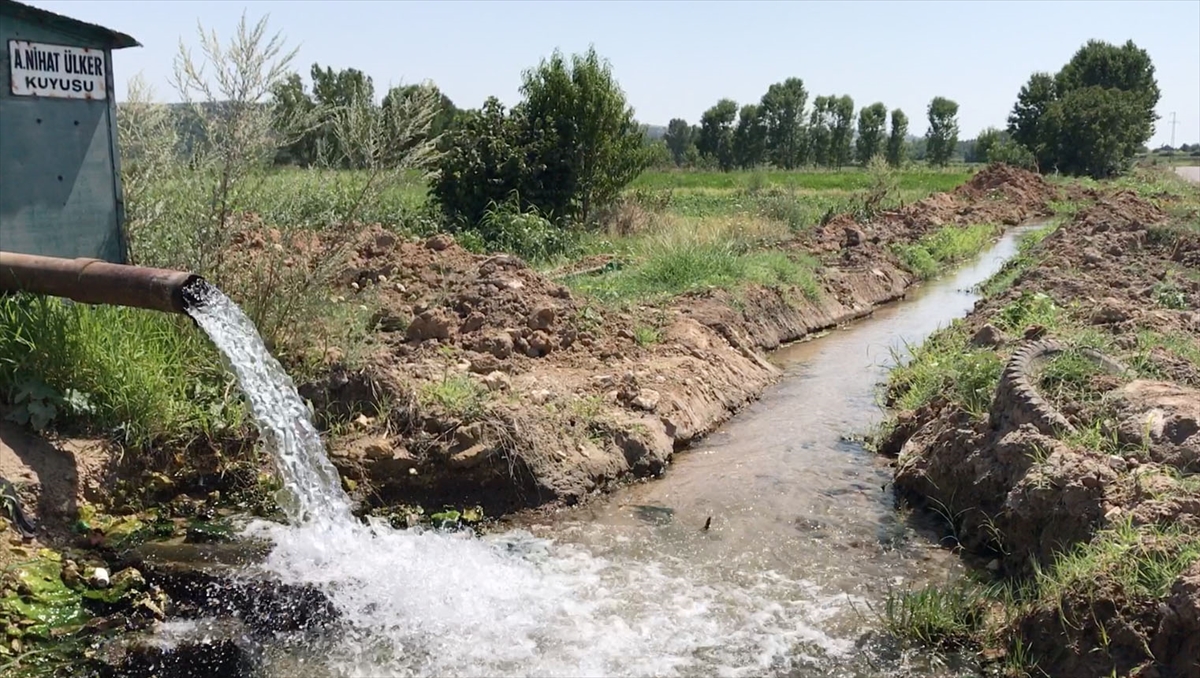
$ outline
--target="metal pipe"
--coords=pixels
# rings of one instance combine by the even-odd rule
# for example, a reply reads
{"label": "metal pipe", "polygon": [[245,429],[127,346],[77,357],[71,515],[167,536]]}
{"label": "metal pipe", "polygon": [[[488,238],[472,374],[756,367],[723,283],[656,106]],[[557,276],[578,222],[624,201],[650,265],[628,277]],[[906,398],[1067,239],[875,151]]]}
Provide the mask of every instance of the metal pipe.
{"label": "metal pipe", "polygon": [[0,251],[0,293],[21,291],[68,298],[81,303],[116,305],[142,308],[171,313],[184,313],[187,307],[195,305],[195,298],[185,290],[204,279],[189,272],[109,263],[95,259],[79,258],[73,259],[32,255]]}

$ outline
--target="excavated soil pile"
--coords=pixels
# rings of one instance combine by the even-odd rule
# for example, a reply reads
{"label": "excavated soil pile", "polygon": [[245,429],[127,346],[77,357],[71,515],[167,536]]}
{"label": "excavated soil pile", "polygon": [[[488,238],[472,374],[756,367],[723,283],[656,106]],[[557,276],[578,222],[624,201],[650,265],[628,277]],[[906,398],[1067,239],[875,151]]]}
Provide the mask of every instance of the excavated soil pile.
{"label": "excavated soil pile", "polygon": [[[992,352],[1007,362],[988,415],[974,416],[942,397],[916,412],[904,412],[882,449],[899,453],[895,484],[898,495],[914,505],[934,507],[953,517],[959,543],[999,575],[1025,576],[1074,545],[1090,541],[1099,530],[1129,524],[1200,535],[1200,485],[1193,474],[1200,470],[1200,281],[1195,264],[1200,232],[1173,225],[1162,210],[1129,191],[1103,195],[1033,250],[1040,261],[1019,276],[1007,291],[979,303],[964,325],[976,352]],[[1179,576],[1165,600],[1122,588],[1119,577],[1077,583],[1054,602],[1041,604],[1016,626],[1048,675],[1087,675],[1200,676],[1197,566]],[[1041,393],[1039,366],[1057,354],[1049,348],[1055,338],[1068,347],[1087,342],[1104,347],[1106,370],[1097,370],[1076,398]],[[1183,537],[1157,537],[1149,530],[1135,547],[1142,558],[1165,560],[1184,546]],[[1015,309],[1057,307],[1058,319],[1050,328],[1035,323],[1012,326]],[[1088,430],[1113,443],[1099,450]]]}
{"label": "excavated soil pile", "polygon": [[824,254],[820,295],[810,299],[795,289],[749,288],[737,296],[718,290],[688,294],[663,307],[618,311],[577,296],[512,255],[479,256],[467,252],[444,234],[416,243],[375,228],[361,236],[338,278],[346,304],[370,293],[379,305],[377,349],[365,368],[351,373],[334,364],[326,377],[301,389],[322,416],[353,421],[353,432],[332,442],[331,457],[370,505],[413,502],[425,505],[480,503],[491,513],[555,501],[573,502],[619,479],[660,473],[674,451],[715,427],[763,391],[779,374],[760,352],[869,313],[874,306],[903,296],[915,280],[891,255],[890,244],[911,241],[945,223],[1017,222],[1045,212],[1056,192],[1037,175],[998,166],[979,173],[963,188],[860,223],[836,219],[786,247]]}

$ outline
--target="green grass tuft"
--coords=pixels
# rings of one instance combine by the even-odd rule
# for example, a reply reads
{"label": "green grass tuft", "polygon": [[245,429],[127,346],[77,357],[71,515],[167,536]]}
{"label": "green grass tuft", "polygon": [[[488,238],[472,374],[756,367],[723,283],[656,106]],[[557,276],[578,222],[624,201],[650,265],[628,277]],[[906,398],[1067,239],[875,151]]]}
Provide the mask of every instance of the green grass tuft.
{"label": "green grass tuft", "polygon": [[216,439],[222,432],[242,426],[245,411],[232,373],[226,370],[216,349],[187,318],[137,309],[79,304],[54,298],[18,295],[0,299],[0,397],[13,406],[9,417],[45,426],[53,422],[111,434],[127,445],[145,446],[160,442],[180,442],[198,435]]}
{"label": "green grass tuft", "polygon": [[980,224],[961,227],[955,226],[947,226],[922,238],[917,243],[895,245],[895,251],[903,265],[923,279],[935,277],[952,265],[963,261],[983,250],[991,241],[998,230],[996,226]]}

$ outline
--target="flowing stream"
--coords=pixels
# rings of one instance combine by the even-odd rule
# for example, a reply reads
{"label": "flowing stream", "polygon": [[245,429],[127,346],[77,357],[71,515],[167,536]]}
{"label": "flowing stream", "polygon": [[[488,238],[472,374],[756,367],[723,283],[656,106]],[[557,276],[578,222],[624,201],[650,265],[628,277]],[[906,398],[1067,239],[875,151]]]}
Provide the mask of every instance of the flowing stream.
{"label": "flowing stream", "polygon": [[562,512],[550,523],[525,519],[506,532],[479,537],[391,527],[355,520],[303,400],[242,311],[215,288],[200,290],[203,303],[189,312],[232,363],[284,482],[287,525],[257,522],[248,531],[275,543],[261,570],[282,581],[322,586],[342,614],[344,626],[325,636],[284,637],[272,642],[262,658],[265,676],[548,675],[811,676],[950,675],[927,661],[894,652],[874,631],[888,587],[941,582],[954,575],[954,560],[893,511],[887,465],[845,436],[866,431],[884,416],[874,399],[889,364],[940,326],[970,310],[977,296],[970,290],[1013,256],[1021,229],[1013,229],[972,265],[913,292],[908,300],[880,309],[868,320],[777,352],[772,358],[787,370],[784,380],[694,450],[678,456],[662,479],[633,485],[582,507]]}

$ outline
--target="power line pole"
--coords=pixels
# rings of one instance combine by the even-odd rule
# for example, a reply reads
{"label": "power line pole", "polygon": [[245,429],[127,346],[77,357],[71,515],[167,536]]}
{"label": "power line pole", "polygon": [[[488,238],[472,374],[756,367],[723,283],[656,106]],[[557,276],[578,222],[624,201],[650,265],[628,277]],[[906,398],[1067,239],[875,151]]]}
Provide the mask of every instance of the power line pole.
{"label": "power line pole", "polygon": [[1175,130],[1177,123],[1176,116],[1176,112],[1171,112],[1171,138],[1170,145],[1173,150],[1175,147]]}

